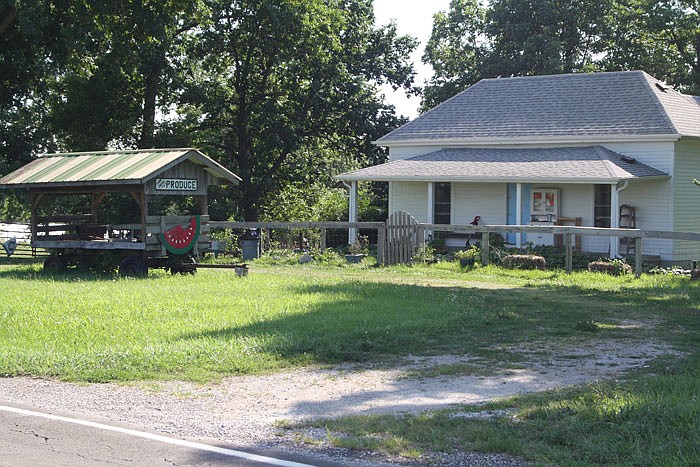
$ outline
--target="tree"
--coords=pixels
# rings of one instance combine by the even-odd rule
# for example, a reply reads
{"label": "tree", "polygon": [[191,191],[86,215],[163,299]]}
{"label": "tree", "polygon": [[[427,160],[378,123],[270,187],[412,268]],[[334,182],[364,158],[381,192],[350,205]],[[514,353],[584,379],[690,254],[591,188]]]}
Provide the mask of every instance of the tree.
{"label": "tree", "polygon": [[83,34],[74,30],[75,46],[72,51],[71,68],[59,77],[51,114],[52,127],[72,150],[105,149],[108,145],[145,148],[154,147],[156,135],[156,115],[159,109],[165,114],[174,102],[179,83],[172,63],[182,54],[181,45],[185,34],[197,26],[201,12],[206,10],[199,0],[157,0],[146,2],[142,0],[110,0],[103,2],[90,2],[85,17],[77,19]]}
{"label": "tree", "polygon": [[426,88],[423,108],[429,108],[462,90],[484,77],[565,73],[595,69],[595,56],[603,49],[601,39],[606,30],[606,23],[612,0],[584,0],[577,2],[558,0],[492,0],[487,7],[483,7],[475,0],[453,0],[447,13],[438,13],[434,18],[432,35],[423,59],[435,69],[435,76]]}
{"label": "tree", "polygon": [[[211,14],[199,33],[191,35],[188,56],[199,58],[180,65],[187,67],[188,87],[183,97],[189,106],[183,109],[182,124],[197,134],[196,142],[244,179],[237,188],[223,193],[234,199],[246,220],[258,219],[267,194],[276,193],[299,173],[292,165],[300,160],[302,148],[310,149],[316,141],[338,153],[345,151],[355,157],[360,156],[359,150],[369,151],[369,142],[396,123],[392,110],[377,98],[377,85],[387,82],[410,90],[413,74],[407,55],[416,46],[413,39],[397,36],[395,26],[375,28],[371,0],[281,0],[235,1],[211,0]],[[306,153],[308,167],[318,167],[327,151]],[[375,158],[382,158],[377,149],[371,148]]]}
{"label": "tree", "polygon": [[594,54],[599,51],[599,44],[606,18],[611,6],[610,0],[583,0],[575,2],[559,0],[494,0],[488,13],[486,32],[491,42],[491,50],[487,67],[491,75],[529,75],[566,73],[584,70],[593,63]]}
{"label": "tree", "polygon": [[485,19],[486,11],[477,0],[451,0],[449,12],[439,12],[434,15],[431,37],[427,43],[422,60],[432,66],[434,74],[425,87],[421,107],[424,111],[429,109],[476,82],[482,77],[483,60],[487,52],[485,41]]}
{"label": "tree", "polygon": [[642,69],[690,94],[700,94],[700,6],[697,1],[675,0],[616,0],[614,14],[610,22],[610,31],[606,38],[605,55],[601,65],[608,70]]}

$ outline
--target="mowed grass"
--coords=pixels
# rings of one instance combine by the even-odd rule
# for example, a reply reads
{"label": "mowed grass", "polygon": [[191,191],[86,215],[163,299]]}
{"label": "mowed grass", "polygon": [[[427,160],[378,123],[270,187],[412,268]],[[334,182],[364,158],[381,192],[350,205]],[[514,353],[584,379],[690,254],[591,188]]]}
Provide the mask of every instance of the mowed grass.
{"label": "mowed grass", "polygon": [[[201,270],[195,275],[175,276],[155,271],[147,279],[135,280],[73,272],[62,276],[47,275],[37,266],[1,266],[0,271],[0,375],[29,375],[79,381],[120,381],[154,379],[212,380],[229,375],[254,373],[301,365],[387,360],[407,355],[470,354],[489,364],[520,360],[519,347],[539,341],[572,343],[616,339],[659,339],[684,350],[697,345],[699,287],[686,279],[664,276],[649,276],[638,280],[591,274],[566,275],[558,272],[514,272],[485,267],[466,274],[451,266],[380,269],[370,268],[254,267],[248,277],[238,278],[232,271]],[[631,320],[654,325],[626,327],[618,325]]]}
{"label": "mowed grass", "polygon": [[425,453],[464,450],[511,454],[544,465],[700,465],[700,284],[675,276],[612,277],[589,273],[507,271],[490,267],[464,272],[453,264],[393,268],[253,267],[248,277],[238,279],[232,271],[202,270],[193,276],[174,276],[156,271],[141,281],[73,272],[61,277],[44,274],[37,265],[0,266],[0,376],[29,375],[76,381],[126,381],[156,379],[215,380],[225,376],[269,371],[299,365],[320,365],[341,362],[388,362],[406,355],[464,354],[475,357],[474,364],[432,369],[414,377],[484,373],[525,364],[535,351],[542,360],[571,348],[595,349],[611,340],[623,346],[651,342],[673,348],[679,353],[652,363],[617,380],[510,398],[484,405],[468,406],[416,415],[355,417],[304,423],[327,428],[328,439],[335,445],[416,457]]}

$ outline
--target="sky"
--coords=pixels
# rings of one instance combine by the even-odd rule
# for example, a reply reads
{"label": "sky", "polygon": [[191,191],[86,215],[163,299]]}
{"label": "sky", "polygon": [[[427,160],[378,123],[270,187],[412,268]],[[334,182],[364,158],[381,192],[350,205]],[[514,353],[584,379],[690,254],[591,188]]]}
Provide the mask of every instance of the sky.
{"label": "sky", "polygon": [[[432,76],[432,67],[424,65],[421,61],[425,45],[431,34],[433,14],[439,11],[447,11],[450,0],[374,0],[374,9],[377,25],[387,24],[393,19],[397,25],[397,30],[400,35],[409,34],[417,38],[420,42],[417,49],[411,56],[416,71],[415,84],[421,86]],[[384,86],[381,90],[385,93],[388,102],[394,105],[398,115],[403,115],[412,119],[418,116],[418,108],[420,104],[420,96],[415,96],[408,98],[402,90],[394,92],[390,86]]]}

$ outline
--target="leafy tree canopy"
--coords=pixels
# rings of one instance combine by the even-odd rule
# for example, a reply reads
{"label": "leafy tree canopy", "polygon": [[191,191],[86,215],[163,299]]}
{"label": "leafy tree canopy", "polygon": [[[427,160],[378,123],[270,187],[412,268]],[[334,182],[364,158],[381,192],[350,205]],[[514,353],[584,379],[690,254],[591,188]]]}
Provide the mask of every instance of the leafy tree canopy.
{"label": "leafy tree canopy", "polygon": [[329,173],[384,160],[385,154],[370,142],[399,125],[393,109],[377,95],[378,86],[387,83],[413,93],[413,68],[407,57],[416,45],[415,39],[397,34],[395,25],[376,27],[371,0],[107,0],[98,3],[85,0],[0,0],[0,132],[0,173],[6,173],[46,150],[92,150],[113,148],[195,146],[203,150],[244,178],[240,187],[215,190],[214,212],[219,210],[223,217],[256,219],[284,188],[306,184],[320,176],[331,187]]}
{"label": "leafy tree canopy", "polygon": [[700,30],[699,7],[697,1],[675,0],[584,0],[576,2],[553,0],[492,0],[485,7],[476,0],[452,0],[449,10],[433,17],[433,34],[422,59],[434,68],[436,74],[427,84],[422,105],[423,111],[430,108],[483,78],[501,76],[550,74],[589,71],[609,71],[641,69],[685,91],[700,93]]}

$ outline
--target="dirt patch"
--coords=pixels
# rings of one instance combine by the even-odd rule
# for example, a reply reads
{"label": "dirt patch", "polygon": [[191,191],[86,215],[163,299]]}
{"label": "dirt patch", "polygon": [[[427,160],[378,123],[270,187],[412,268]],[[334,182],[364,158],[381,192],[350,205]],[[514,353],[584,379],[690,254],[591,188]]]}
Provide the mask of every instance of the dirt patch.
{"label": "dirt patch", "polygon": [[[657,343],[602,342],[594,346],[562,348],[544,353],[536,345],[516,349],[528,359],[516,369],[493,370],[486,374],[440,374],[421,378],[421,371],[443,366],[479,364],[467,356],[409,357],[391,368],[344,365],[329,369],[302,368],[273,374],[227,378],[216,384],[201,385],[187,382],[155,382],[130,385],[108,384],[83,385],[31,378],[0,378],[1,401],[54,412],[96,418],[104,421],[126,423],[140,428],[178,436],[223,441],[244,447],[267,446],[295,448],[293,436],[281,436],[275,422],[382,413],[412,413],[464,404],[481,403],[492,399],[615,377],[628,370],[642,366],[661,355],[676,354],[671,348]],[[441,465],[459,465],[455,458],[443,456],[430,461]],[[322,454],[337,458],[348,454],[325,450]],[[366,459],[355,461],[363,465],[377,464]],[[499,465],[504,459],[492,464],[483,459],[483,465]]]}

